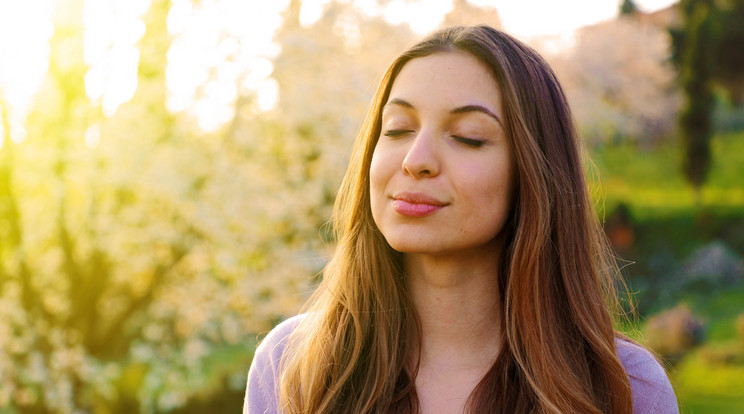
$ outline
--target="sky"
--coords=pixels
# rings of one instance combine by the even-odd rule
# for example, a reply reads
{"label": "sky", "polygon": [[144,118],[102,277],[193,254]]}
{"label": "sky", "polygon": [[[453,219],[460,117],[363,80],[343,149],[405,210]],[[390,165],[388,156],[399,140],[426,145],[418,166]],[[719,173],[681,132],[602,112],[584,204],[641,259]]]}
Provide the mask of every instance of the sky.
{"label": "sky", "polygon": [[[216,130],[230,120],[234,101],[239,93],[234,86],[240,80],[242,87],[258,92],[258,107],[263,110],[271,108],[276,100],[278,87],[271,77],[271,60],[279,50],[272,42],[273,33],[281,26],[281,14],[290,0],[200,0],[197,5],[191,0],[172,0],[173,4],[167,25],[175,40],[168,54],[167,80],[170,93],[168,106],[171,111],[184,112],[195,117],[202,131]],[[132,98],[137,84],[136,71],[139,54],[136,44],[145,32],[141,17],[148,9],[151,0],[84,0],[85,61],[89,68],[86,78],[86,91],[90,99],[102,107],[104,114],[111,116],[122,103]],[[55,5],[68,0],[0,0],[0,99],[9,103],[8,119],[12,140],[21,141],[25,136],[23,125],[32,100],[48,67],[49,42],[54,30],[51,20]],[[611,18],[617,14],[620,0],[468,0],[476,5],[496,7],[506,31],[526,41],[537,36],[548,36],[568,41],[577,28]],[[382,15],[392,23],[408,23],[415,32],[422,34],[434,29],[452,6],[452,0],[391,0],[385,9],[377,8],[375,0],[350,0],[367,15]],[[309,25],[318,19],[329,0],[303,0],[301,23]],[[670,5],[675,0],[635,0],[642,11],[653,11]],[[251,42],[225,41],[219,34],[227,30],[235,39],[250,38]],[[216,79],[210,79],[210,71],[216,72]]]}

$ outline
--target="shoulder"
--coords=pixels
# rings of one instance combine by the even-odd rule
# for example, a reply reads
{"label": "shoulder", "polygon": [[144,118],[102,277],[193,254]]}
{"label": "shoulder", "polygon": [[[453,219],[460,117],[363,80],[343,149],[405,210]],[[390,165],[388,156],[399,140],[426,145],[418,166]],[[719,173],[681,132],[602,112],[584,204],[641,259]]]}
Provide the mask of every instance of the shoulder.
{"label": "shoulder", "polygon": [[679,412],[675,394],[664,368],[650,352],[644,348],[627,340],[617,339],[616,343],[618,356],[629,377],[632,391],[634,414],[674,414]]}
{"label": "shoulder", "polygon": [[281,358],[285,347],[290,335],[293,333],[301,321],[305,319],[306,314],[301,314],[292,317],[282,322],[272,329],[266,337],[261,341],[256,350],[254,361],[257,360],[271,359],[272,364],[278,363],[277,358]]}
{"label": "shoulder", "polygon": [[278,325],[261,341],[256,350],[248,375],[243,412],[244,414],[265,413],[278,413],[278,385],[277,380],[279,376],[280,364],[284,350],[291,335],[306,315],[302,314],[288,319]]}

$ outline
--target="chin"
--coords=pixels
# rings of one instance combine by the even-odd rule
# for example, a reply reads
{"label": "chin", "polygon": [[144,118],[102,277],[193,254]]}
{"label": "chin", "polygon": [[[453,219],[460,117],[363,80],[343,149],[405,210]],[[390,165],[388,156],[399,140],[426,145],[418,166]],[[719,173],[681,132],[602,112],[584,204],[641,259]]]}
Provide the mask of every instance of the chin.
{"label": "chin", "polygon": [[403,254],[426,255],[436,256],[454,252],[461,250],[461,248],[457,246],[449,246],[433,243],[429,240],[425,241],[418,240],[414,241],[410,240],[392,240],[388,239],[388,244],[396,251]]}
{"label": "chin", "polygon": [[429,241],[419,240],[413,240],[403,237],[385,237],[386,240],[391,248],[401,253],[420,254],[434,253],[437,249],[437,246],[433,246]]}
{"label": "chin", "polygon": [[437,256],[458,255],[465,257],[475,254],[481,255],[491,253],[499,248],[503,241],[499,236],[485,240],[452,240],[451,243],[433,243],[438,238],[428,238],[425,240],[402,237],[396,238],[386,238],[387,241],[391,248],[400,253],[405,254]]}

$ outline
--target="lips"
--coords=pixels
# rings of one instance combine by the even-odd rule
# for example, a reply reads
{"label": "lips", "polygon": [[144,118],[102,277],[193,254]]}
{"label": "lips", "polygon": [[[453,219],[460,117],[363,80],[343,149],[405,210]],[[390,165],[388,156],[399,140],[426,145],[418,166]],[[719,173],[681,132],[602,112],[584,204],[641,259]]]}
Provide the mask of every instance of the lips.
{"label": "lips", "polygon": [[447,203],[425,194],[421,193],[402,192],[394,195],[392,205],[394,210],[399,214],[410,217],[424,217],[432,214],[448,205]]}

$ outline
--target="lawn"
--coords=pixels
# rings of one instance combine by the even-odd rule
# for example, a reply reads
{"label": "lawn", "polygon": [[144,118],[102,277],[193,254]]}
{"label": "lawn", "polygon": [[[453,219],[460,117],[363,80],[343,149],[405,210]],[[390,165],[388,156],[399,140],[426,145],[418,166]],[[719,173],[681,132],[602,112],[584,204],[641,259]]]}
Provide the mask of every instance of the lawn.
{"label": "lawn", "polygon": [[695,194],[685,180],[681,172],[682,147],[676,143],[667,143],[651,149],[640,149],[630,144],[598,148],[590,151],[590,155],[596,167],[596,171],[590,173],[593,190],[598,207],[611,212],[620,201],[628,205],[635,216],[640,219],[652,216],[663,216],[676,213],[693,211],[702,208],[730,211],[744,210],[744,132],[724,134],[714,137],[711,142],[713,161],[707,182],[702,191],[701,206],[697,206]]}

